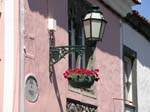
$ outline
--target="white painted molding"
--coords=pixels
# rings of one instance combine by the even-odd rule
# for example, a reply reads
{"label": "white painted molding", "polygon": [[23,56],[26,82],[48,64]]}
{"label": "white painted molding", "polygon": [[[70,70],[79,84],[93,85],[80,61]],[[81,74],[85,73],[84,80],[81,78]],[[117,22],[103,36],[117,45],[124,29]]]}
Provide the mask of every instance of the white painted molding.
{"label": "white painted molding", "polygon": [[132,11],[131,7],[136,4],[133,3],[135,2],[131,2],[131,0],[130,1],[129,3],[129,0],[103,0],[103,2],[109,6],[114,10],[120,15],[123,17],[125,17],[129,12],[133,12]]}
{"label": "white painted molding", "polygon": [[4,78],[3,95],[3,112],[13,112],[14,95],[14,1],[12,0],[5,0],[5,7],[4,5],[5,11],[4,9],[5,13],[4,18],[5,29],[3,30],[5,30],[4,34],[5,32],[4,43],[5,41],[4,46],[4,52],[5,50],[4,57]]}

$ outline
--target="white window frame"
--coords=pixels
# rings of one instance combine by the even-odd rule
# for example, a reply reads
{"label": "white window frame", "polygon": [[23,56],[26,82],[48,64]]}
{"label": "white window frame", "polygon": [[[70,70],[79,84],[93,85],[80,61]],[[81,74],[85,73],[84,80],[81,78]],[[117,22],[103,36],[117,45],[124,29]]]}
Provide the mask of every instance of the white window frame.
{"label": "white window frame", "polygon": [[[132,96],[133,92],[133,90],[132,86],[133,88],[132,81],[132,74],[133,76],[132,71],[132,60],[129,58],[125,56],[124,59],[124,79],[125,93],[125,103],[128,104],[132,105],[131,101],[132,103],[133,101],[133,94]],[[125,66],[126,65],[128,66]]]}
{"label": "white window frame", "polygon": [[137,66],[136,62],[137,63],[136,59],[137,57],[137,53],[131,49],[124,45],[123,48],[123,69],[124,73],[123,71],[124,79],[124,104],[125,106],[124,111],[127,112],[138,112],[138,106],[137,91]]}

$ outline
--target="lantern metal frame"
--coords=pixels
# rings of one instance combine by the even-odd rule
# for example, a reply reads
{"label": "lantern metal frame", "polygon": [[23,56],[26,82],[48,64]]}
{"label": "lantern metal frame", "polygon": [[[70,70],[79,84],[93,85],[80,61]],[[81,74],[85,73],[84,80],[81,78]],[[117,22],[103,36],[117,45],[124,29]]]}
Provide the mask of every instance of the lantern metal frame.
{"label": "lantern metal frame", "polygon": [[[102,29],[100,29],[99,36],[98,36],[99,38],[97,38],[92,36],[92,29],[90,28],[90,37],[86,37],[88,40],[92,40],[92,41],[102,41],[102,38],[100,38],[100,35],[102,35],[103,38],[104,32],[102,32],[103,34],[101,34],[101,31]],[[93,20],[100,20],[100,19],[87,19],[83,21],[88,21],[88,20],[93,21]],[[107,21],[103,19],[101,19],[101,21],[106,22],[107,23]],[[91,22],[90,22],[90,26],[91,26]],[[104,27],[104,30],[105,30],[105,27]],[[84,31],[85,32],[85,31]]]}
{"label": "lantern metal frame", "polygon": [[[83,21],[83,26],[84,24],[84,22],[89,21],[90,21],[90,36],[85,38],[88,40],[97,41],[102,41],[103,36],[105,29],[105,25],[106,27],[107,22],[104,18],[103,13],[101,12],[99,7],[97,6],[92,6],[91,9],[86,15],[91,14],[92,17],[92,13],[98,13],[103,16],[101,17],[103,18],[91,18],[91,17],[87,19],[84,18],[82,21]],[[99,31],[99,33],[98,37],[93,37],[92,34],[92,21],[95,21],[93,20],[101,21],[101,25],[102,25]],[[86,37],[86,32],[84,27],[84,32]],[[102,30],[103,28],[103,32]]]}

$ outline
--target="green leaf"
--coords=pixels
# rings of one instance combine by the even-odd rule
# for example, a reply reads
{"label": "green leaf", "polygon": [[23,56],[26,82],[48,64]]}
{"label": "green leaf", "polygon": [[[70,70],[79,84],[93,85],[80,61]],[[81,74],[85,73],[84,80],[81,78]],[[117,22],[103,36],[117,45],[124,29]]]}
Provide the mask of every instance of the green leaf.
{"label": "green leaf", "polygon": [[79,77],[78,75],[70,75],[69,77],[73,79],[75,79]]}

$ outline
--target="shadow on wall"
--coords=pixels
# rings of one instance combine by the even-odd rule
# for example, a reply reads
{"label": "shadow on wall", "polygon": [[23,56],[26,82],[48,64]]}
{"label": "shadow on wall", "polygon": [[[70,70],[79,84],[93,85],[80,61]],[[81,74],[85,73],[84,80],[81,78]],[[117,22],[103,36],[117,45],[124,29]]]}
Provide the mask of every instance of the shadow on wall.
{"label": "shadow on wall", "polygon": [[36,12],[38,12],[45,17],[48,17],[48,7],[47,9],[48,4],[47,6],[48,0],[28,0],[29,7],[31,11]]}
{"label": "shadow on wall", "polygon": [[67,4],[68,0],[60,0],[62,1],[58,0],[28,0],[29,7],[32,12],[40,12],[38,13],[42,15],[46,18],[50,17],[51,18],[55,18],[57,21],[57,25],[62,28],[68,32],[68,2]]}
{"label": "shadow on wall", "polygon": [[[63,109],[63,104],[62,103],[60,94],[58,86],[58,82],[57,81],[55,69],[53,64],[51,65],[49,65],[49,75],[50,73],[49,78],[50,82],[53,83],[56,97],[60,108],[60,112],[64,112]],[[50,44],[53,46],[55,46],[55,36],[53,32],[51,32],[50,35]],[[52,59],[50,55],[49,54],[50,59],[49,57],[49,62],[52,62]],[[50,51],[50,48],[49,49]]]}
{"label": "shadow on wall", "polygon": [[147,40],[143,34],[138,31],[138,27],[137,29],[134,29],[134,28],[129,25],[131,24],[123,24],[122,31],[123,38],[124,44],[137,53],[137,59],[144,69],[145,67],[150,68],[150,58],[149,60],[150,56],[150,41]]}
{"label": "shadow on wall", "polygon": [[[97,48],[101,50],[105,53],[107,53],[114,56],[119,57],[117,58],[121,59],[121,50],[120,50],[121,48],[120,37],[121,39],[120,34],[120,23],[119,18],[118,18],[113,15],[112,16],[110,19],[109,15],[111,14],[106,14],[108,15],[104,15],[108,23],[107,24],[105,29],[104,36],[102,42],[100,41],[101,42],[97,42]],[[107,12],[105,13],[109,13],[111,12]]]}
{"label": "shadow on wall", "polygon": [[[57,21],[57,25],[63,29],[67,32],[68,32],[68,0],[34,0],[28,0],[29,7],[32,12],[38,12],[46,18],[51,17],[56,19]],[[105,32],[105,36],[102,42],[99,42],[97,43],[97,47],[101,50],[110,54],[118,57],[119,59],[120,57],[120,28],[119,20],[116,16],[114,17],[111,15],[113,15],[112,12],[108,11],[105,8],[105,17],[108,22]],[[104,6],[99,6],[102,7],[103,7],[102,10],[104,13]],[[111,19],[110,17],[111,16]]]}
{"label": "shadow on wall", "polygon": [[[150,50],[148,48],[147,50],[147,54],[144,48],[143,50],[141,49],[139,50],[141,51],[136,53],[140,55],[137,57],[139,62],[144,66],[142,67],[145,67],[150,68],[150,58],[149,60],[150,54]],[[147,55],[144,55],[145,54]]]}
{"label": "shadow on wall", "polygon": [[[68,32],[68,19],[67,2],[69,0],[60,0],[62,1],[58,0],[27,0],[27,2],[28,3],[24,4],[29,6],[29,9],[26,9],[26,13],[25,13],[26,15],[24,16],[28,16],[28,14],[32,16],[32,14],[37,13],[38,13],[46,19],[49,17],[55,18],[57,21],[57,25]],[[60,112],[63,112],[63,106],[61,100],[60,94],[57,81],[56,76],[55,69],[56,68],[52,67],[53,74],[52,75],[50,78],[51,82],[52,81],[54,85],[55,94],[60,108]],[[33,23],[29,21],[26,21],[27,23],[29,22],[31,24],[40,24],[35,22]],[[37,19],[39,15],[35,15]],[[28,29],[28,26],[25,28]],[[34,33],[33,31],[30,32]],[[45,22],[43,21],[42,21],[43,23]],[[42,30],[44,29],[39,29]],[[38,35],[38,32],[37,33]]]}
{"label": "shadow on wall", "polygon": [[[131,40],[129,43],[130,43],[131,47],[128,47],[135,51],[136,49],[138,52],[138,57],[137,57],[140,62],[143,66],[150,67],[150,63],[149,56],[150,58],[149,49],[149,42],[142,37],[145,41],[138,41],[139,39],[138,40],[139,35],[134,35],[133,35],[135,30],[131,28],[130,31],[133,31],[131,32],[125,32],[130,29],[128,28],[127,27],[126,31],[123,31],[125,30],[119,28],[124,28],[121,25],[120,21],[120,17],[117,16],[112,12],[108,10],[102,5],[100,5],[100,7],[104,15],[104,16],[108,23],[107,24],[105,29],[104,36],[102,42],[98,42],[97,44],[97,48],[100,50],[102,50],[102,52],[110,54],[110,55],[118,57],[120,59],[122,59],[121,55],[120,55],[123,51],[122,44],[123,46],[123,42],[122,38],[126,38],[126,35],[129,39],[128,42],[130,39],[130,35],[131,37],[132,35]],[[135,42],[132,38],[136,38],[134,39],[138,42],[135,43]],[[147,52],[148,52],[146,56],[145,53]],[[133,47],[135,49],[133,49],[132,48]],[[144,42],[146,43],[141,43]],[[134,36],[136,37],[132,37]]]}
{"label": "shadow on wall", "polygon": [[50,78],[49,76],[50,81],[54,84],[55,94],[60,108],[60,112],[64,112],[63,109],[63,104],[62,104],[59,90],[57,81],[56,76],[55,70],[53,65],[52,64],[51,69]]}

